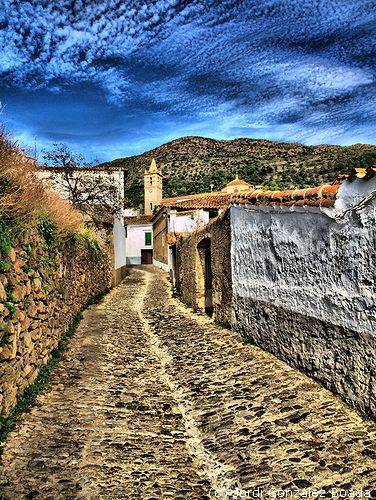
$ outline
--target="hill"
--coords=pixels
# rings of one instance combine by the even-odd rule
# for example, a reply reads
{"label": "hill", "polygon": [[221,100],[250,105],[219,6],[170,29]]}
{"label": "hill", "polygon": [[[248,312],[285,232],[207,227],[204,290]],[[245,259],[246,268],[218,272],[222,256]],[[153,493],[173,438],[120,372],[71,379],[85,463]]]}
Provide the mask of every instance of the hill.
{"label": "hill", "polygon": [[184,137],[165,144],[139,155],[118,159],[100,166],[110,168],[123,168],[128,170],[128,182],[127,195],[130,205],[137,206],[143,203],[143,177],[144,171],[154,157],[164,176],[163,184],[164,196],[170,196],[209,191],[212,183],[214,190],[219,190],[237,174],[246,181],[272,189],[285,188],[306,187],[326,182],[331,183],[339,173],[345,173],[355,166],[376,165],[376,147],[371,145],[357,144],[350,146],[333,146],[329,145],[307,146],[296,143],[287,143],[264,140],[242,138],[231,140],[217,140],[199,137]]}

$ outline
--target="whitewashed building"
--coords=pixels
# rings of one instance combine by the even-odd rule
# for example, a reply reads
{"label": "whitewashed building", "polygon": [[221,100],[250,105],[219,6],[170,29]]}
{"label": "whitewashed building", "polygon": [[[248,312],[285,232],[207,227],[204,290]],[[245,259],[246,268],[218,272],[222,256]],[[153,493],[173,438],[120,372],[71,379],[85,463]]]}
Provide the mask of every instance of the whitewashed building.
{"label": "whitewashed building", "polygon": [[[36,174],[48,187],[57,191],[63,197],[69,199],[72,191],[72,186],[81,189],[98,185],[113,186],[120,205],[123,205],[125,185],[127,177],[127,172],[123,169],[109,169],[102,167],[82,167],[74,169],[61,167],[39,166],[36,170]],[[114,267],[113,272],[115,284],[122,280],[126,273],[126,238],[123,217],[123,212],[113,216],[113,229],[112,233],[113,245],[113,263]],[[103,197],[104,202],[110,201]],[[99,194],[98,200],[102,199]]]}
{"label": "whitewashed building", "polygon": [[126,265],[153,264],[153,229],[151,221],[151,216],[147,215],[138,215],[134,216],[124,216],[125,236],[125,243]]}

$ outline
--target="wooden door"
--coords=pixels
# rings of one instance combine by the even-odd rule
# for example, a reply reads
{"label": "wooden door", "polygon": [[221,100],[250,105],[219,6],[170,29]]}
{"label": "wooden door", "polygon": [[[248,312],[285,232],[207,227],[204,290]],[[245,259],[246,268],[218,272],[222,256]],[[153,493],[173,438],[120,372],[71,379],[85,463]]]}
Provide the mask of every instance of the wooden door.
{"label": "wooden door", "polygon": [[151,249],[142,249],[141,252],[141,264],[152,264],[153,262],[153,250]]}

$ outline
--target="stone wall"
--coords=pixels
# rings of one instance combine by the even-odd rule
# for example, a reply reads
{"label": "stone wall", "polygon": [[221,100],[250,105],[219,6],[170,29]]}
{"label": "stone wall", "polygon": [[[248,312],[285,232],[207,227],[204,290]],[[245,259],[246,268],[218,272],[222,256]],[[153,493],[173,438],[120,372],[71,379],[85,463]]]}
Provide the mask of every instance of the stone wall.
{"label": "stone wall", "polygon": [[200,243],[206,240],[210,240],[212,280],[213,318],[218,322],[230,324],[232,316],[232,284],[230,260],[231,241],[230,232],[230,222],[229,211],[215,219],[203,228],[177,240],[176,257],[176,288],[181,298],[186,304],[195,309],[204,309],[204,302],[203,297],[205,293],[204,272],[202,268],[202,259],[199,252]]}
{"label": "stone wall", "polygon": [[155,263],[159,263],[163,265],[168,266],[168,246],[166,242],[167,228],[167,213],[161,213],[159,217],[154,221],[153,226],[153,258]]}
{"label": "stone wall", "polygon": [[[335,209],[271,207],[231,207],[232,271],[234,303],[234,328],[261,347],[320,381],[327,387],[364,412],[376,416],[376,309],[375,305],[376,217],[375,201],[371,198],[356,209],[340,214]],[[372,188],[370,180],[368,190]]]}
{"label": "stone wall", "polygon": [[26,387],[34,381],[41,366],[46,363],[52,350],[57,347],[61,336],[67,331],[76,313],[80,311],[91,297],[96,296],[110,287],[111,273],[110,259],[84,240],[74,239],[64,243],[60,250],[47,243],[43,237],[38,234],[30,232],[24,234],[21,239],[16,239],[6,258],[2,257],[2,270],[0,276],[0,400],[1,414],[6,415],[15,403],[17,396],[21,394]]}

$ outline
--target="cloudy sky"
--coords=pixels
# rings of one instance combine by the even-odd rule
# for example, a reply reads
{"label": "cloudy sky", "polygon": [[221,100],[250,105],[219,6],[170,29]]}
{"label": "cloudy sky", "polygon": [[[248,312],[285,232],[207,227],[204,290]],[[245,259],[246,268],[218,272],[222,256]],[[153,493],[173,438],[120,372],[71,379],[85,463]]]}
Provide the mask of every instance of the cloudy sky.
{"label": "cloudy sky", "polygon": [[54,142],[65,142],[88,157],[103,160],[139,153],[177,137],[188,135],[200,135],[218,138],[251,137],[303,142],[307,144],[329,143],[348,144],[359,142],[376,143],[375,107],[376,25],[376,0],[147,0],[143,1],[91,0],[0,0],[0,99],[2,107],[0,119],[22,144],[31,147],[36,136],[39,149],[46,148]]}

